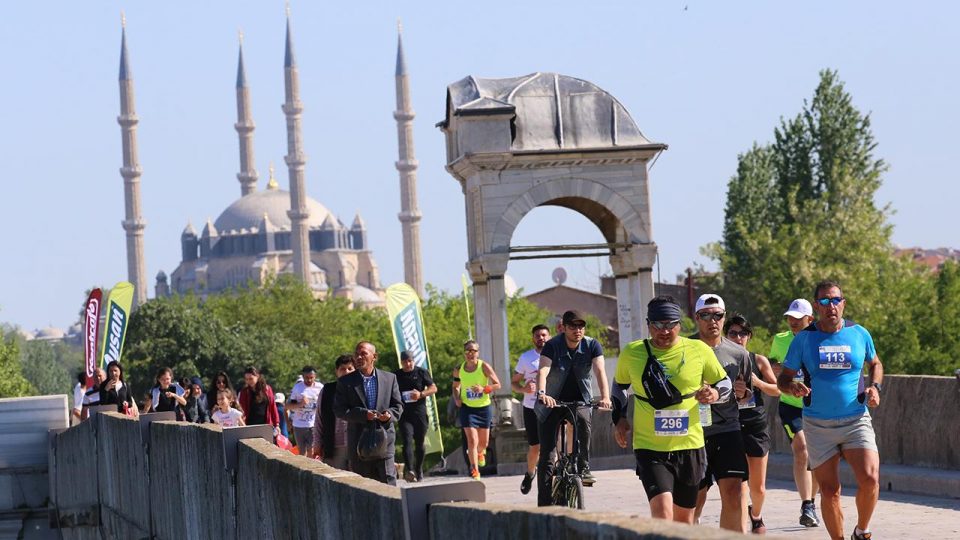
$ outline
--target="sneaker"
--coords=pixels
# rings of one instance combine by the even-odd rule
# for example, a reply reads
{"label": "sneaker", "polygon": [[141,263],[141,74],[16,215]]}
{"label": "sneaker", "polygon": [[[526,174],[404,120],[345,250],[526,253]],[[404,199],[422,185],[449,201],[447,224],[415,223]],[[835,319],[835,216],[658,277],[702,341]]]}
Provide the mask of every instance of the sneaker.
{"label": "sneaker", "polygon": [[479,467],[485,467],[486,465],[486,451],[483,451],[485,452],[479,454],[477,458],[477,463]]}
{"label": "sneaker", "polygon": [[801,514],[799,524],[805,527],[818,527],[820,523],[818,516],[817,516],[815,503],[811,502],[803,502],[801,509]]}
{"label": "sneaker", "polygon": [[522,481],[520,489],[521,493],[525,495],[529,493],[531,489],[532,485],[532,481],[534,480],[536,473],[531,474],[528,472],[526,472]]}
{"label": "sneaker", "polygon": [[594,485],[596,481],[595,477],[591,472],[589,468],[583,467],[581,474],[581,480],[584,487],[590,487]]}
{"label": "sneaker", "polygon": [[480,480],[480,474],[477,468],[472,468],[470,472],[470,477],[476,480]]}
{"label": "sneaker", "polygon": [[414,483],[418,481],[415,475],[412,471],[405,471],[403,476],[405,481],[410,483]]}
{"label": "sneaker", "polygon": [[749,505],[748,508],[751,524],[751,532],[754,534],[766,534],[766,528],[761,515],[758,519],[753,519],[752,505]]}
{"label": "sneaker", "polygon": [[872,533],[870,532],[857,533],[855,529],[851,536],[851,540],[870,540],[872,537]]}

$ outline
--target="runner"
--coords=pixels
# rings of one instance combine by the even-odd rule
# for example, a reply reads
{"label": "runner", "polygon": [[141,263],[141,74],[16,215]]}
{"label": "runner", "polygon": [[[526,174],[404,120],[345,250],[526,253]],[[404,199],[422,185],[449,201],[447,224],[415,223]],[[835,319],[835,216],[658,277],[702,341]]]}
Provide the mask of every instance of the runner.
{"label": "runner", "polygon": [[[808,464],[808,455],[806,438],[803,432],[803,405],[801,399],[782,391],[778,408],[778,413],[787,436],[790,441],[793,455],[793,474],[801,501],[801,514],[798,522],[805,527],[818,527],[820,522],[816,511],[815,498],[818,491],[817,483]],[[775,335],[768,358],[772,361],[783,363],[795,335],[809,326],[813,320],[813,308],[807,300],[799,298],[792,301],[784,315],[790,330]],[[796,380],[803,381],[803,373],[802,369],[797,373]]]}
{"label": "runner", "polygon": [[550,332],[548,327],[542,324],[532,327],[532,339],[534,347],[522,354],[518,360],[511,382],[512,390],[523,394],[523,417],[527,440],[529,446],[527,456],[527,470],[521,483],[520,492],[526,495],[531,489],[533,480],[536,474],[536,469],[540,446],[538,431],[538,424],[534,409],[536,401],[537,378],[540,356],[544,345],[550,338]]}
{"label": "runner", "polygon": [[[538,422],[538,434],[541,445],[538,460],[538,506],[551,505],[551,480],[553,472],[553,451],[556,445],[556,430],[565,413],[563,409],[553,410],[557,401],[579,401],[588,402],[592,401],[591,376],[596,376],[600,391],[600,408],[611,409],[608,383],[605,371],[602,347],[598,341],[585,335],[586,320],[580,312],[570,310],[562,315],[563,332],[545,343],[541,352],[537,376],[538,400],[534,407]],[[592,486],[596,480],[589,468],[592,409],[586,406],[579,410],[576,418],[578,439],[574,444],[578,446],[580,459],[578,466],[584,486]]]}
{"label": "runner", "polygon": [[[749,477],[744,443],[741,434],[737,399],[731,399],[711,404],[709,417],[704,415],[704,432],[707,461],[707,470],[701,482],[697,500],[696,517],[699,520],[709,490],[715,479],[719,488],[721,499],[720,528],[744,533],[742,498],[742,485]],[[731,381],[748,381],[753,371],[750,355],[746,350],[723,336],[722,331],[725,314],[724,300],[716,294],[702,294],[696,302],[696,321],[699,332],[690,339],[698,339],[711,348]],[[752,388],[747,383],[742,401],[752,400]]]}
{"label": "runner", "polygon": [[494,370],[490,365],[479,358],[479,344],[474,340],[469,340],[464,343],[464,362],[454,369],[452,377],[453,398],[458,408],[463,432],[466,439],[469,471],[471,478],[480,479],[479,469],[486,466],[486,450],[488,445],[492,414],[491,407],[491,394],[502,386]]}
{"label": "runner", "polygon": [[[312,455],[313,436],[312,432],[315,423],[319,398],[323,385],[317,378],[315,367],[307,365],[302,368],[301,373],[303,380],[296,383],[292,389],[286,409],[292,417],[292,427],[297,447],[300,455],[307,456]],[[282,415],[278,408],[278,416]]]}
{"label": "runner", "polygon": [[[838,283],[824,280],[814,290],[819,321],[796,335],[777,381],[780,390],[804,399],[803,422],[808,444],[809,461],[820,487],[824,521],[831,538],[843,539],[843,517],[840,501],[839,461],[842,456],[853,470],[858,485],[856,499],[859,520],[850,540],[866,540],[872,537],[869,524],[879,496],[879,453],[868,407],[878,407],[882,389],[883,369],[870,334],[865,328],[843,318],[845,299]],[[802,367],[805,373],[805,382],[798,382],[793,378]],[[869,368],[866,382],[862,374],[865,364]]]}
{"label": "runner", "polygon": [[[620,447],[626,448],[631,425],[625,416],[629,399],[625,392],[632,385],[636,400],[633,417],[633,446],[637,464],[636,471],[646,492],[652,517],[693,524],[700,479],[704,476],[706,461],[703,432],[698,404],[708,404],[730,398],[733,386],[712,350],[701,341],[680,337],[681,308],[672,296],[659,296],[648,302],[647,321],[650,339],[635,341],[626,346],[620,355],[614,380],[618,390],[613,414],[616,425],[615,438]],[[650,367],[664,374],[674,393],[674,404],[656,403],[658,392],[647,391],[658,387],[651,378],[644,376]]]}
{"label": "runner", "polygon": [[[742,505],[747,507],[745,526],[754,534],[766,534],[766,528],[762,518],[762,512],[766,490],[767,463],[770,446],[770,438],[763,398],[759,392],[753,394],[752,400],[739,404],[740,427],[748,463],[749,485],[743,488]],[[776,377],[766,357],[750,352],[753,369],[750,383],[754,389],[777,398],[780,394],[776,384]],[[724,327],[724,332],[728,339],[746,348],[752,336],[752,326],[742,315],[734,315],[728,319]],[[735,395],[739,398],[744,396],[747,386],[745,381],[738,379],[734,384]]]}

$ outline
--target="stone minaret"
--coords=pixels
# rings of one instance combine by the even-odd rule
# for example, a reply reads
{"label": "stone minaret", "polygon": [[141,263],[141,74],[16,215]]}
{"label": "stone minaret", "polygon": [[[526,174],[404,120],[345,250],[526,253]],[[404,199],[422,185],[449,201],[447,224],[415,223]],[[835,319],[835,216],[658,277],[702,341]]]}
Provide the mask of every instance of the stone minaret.
{"label": "stone minaret", "polygon": [[142,172],[139,163],[137,148],[136,129],[139,120],[136,115],[132,72],[129,66],[129,55],[126,42],[124,19],[122,26],[122,36],[119,78],[121,112],[117,119],[121,127],[123,166],[120,170],[124,183],[125,218],[121,225],[126,232],[128,279],[135,287],[133,308],[147,302],[147,285],[144,252],[144,231],[146,224],[141,215],[140,179]]}
{"label": "stone minaret", "polygon": [[284,72],[285,76],[285,102],[281,108],[286,116],[288,147],[288,154],[284,157],[288,167],[291,206],[288,215],[291,221],[291,245],[293,253],[293,273],[305,283],[309,283],[310,262],[307,220],[309,216],[306,204],[304,169],[306,158],[302,148],[301,120],[303,107],[299,97],[299,78],[294,55],[288,9],[287,20]]}
{"label": "stone minaret", "polygon": [[397,110],[393,114],[397,122],[399,159],[395,164],[400,177],[401,211],[398,215],[402,228],[402,234],[404,261],[404,280],[422,297],[424,292],[419,223],[422,216],[418,208],[416,185],[416,172],[418,164],[414,154],[413,127],[412,122],[415,116],[411,103],[409,82],[403,50],[401,28],[398,21],[398,42],[395,77]]}
{"label": "stone minaret", "polygon": [[239,135],[240,161],[240,172],[236,175],[241,185],[241,196],[255,192],[258,175],[255,166],[255,159],[253,147],[253,133],[255,126],[253,121],[250,100],[250,90],[246,79],[242,46],[243,36],[241,32],[240,39],[236,86],[237,106],[237,121],[235,128]]}

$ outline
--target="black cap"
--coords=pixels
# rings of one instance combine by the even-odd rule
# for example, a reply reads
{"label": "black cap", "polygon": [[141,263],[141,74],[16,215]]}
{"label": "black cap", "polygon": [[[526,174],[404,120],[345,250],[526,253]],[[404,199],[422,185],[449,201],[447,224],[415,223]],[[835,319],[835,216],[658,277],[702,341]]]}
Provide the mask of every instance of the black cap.
{"label": "black cap", "polygon": [[580,311],[574,310],[569,310],[564,313],[562,317],[562,324],[567,325],[578,322],[586,325],[586,319]]}

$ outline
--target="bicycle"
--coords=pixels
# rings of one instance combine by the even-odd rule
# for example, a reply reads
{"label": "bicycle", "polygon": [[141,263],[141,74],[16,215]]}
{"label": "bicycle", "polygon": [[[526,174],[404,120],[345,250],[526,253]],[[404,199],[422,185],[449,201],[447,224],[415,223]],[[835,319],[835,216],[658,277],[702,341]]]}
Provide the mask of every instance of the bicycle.
{"label": "bicycle", "polygon": [[[554,467],[551,490],[552,504],[577,509],[584,509],[584,502],[582,474],[580,467],[580,450],[577,437],[577,425],[576,418],[578,410],[583,407],[598,408],[599,404],[581,401],[561,402],[557,401],[555,408],[564,408],[564,418],[559,422],[556,436],[557,444],[556,449],[557,457]],[[572,425],[572,452],[567,451],[567,424]]]}

